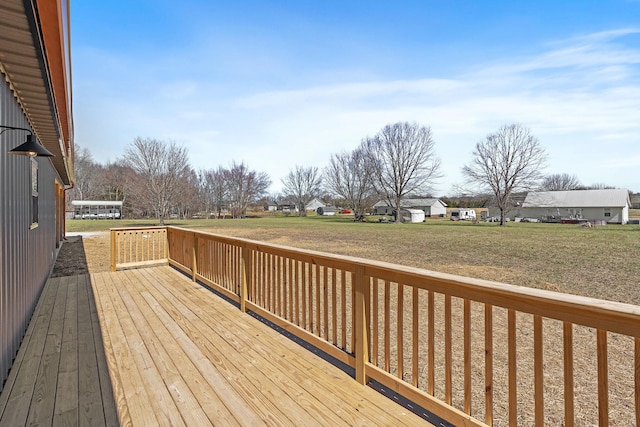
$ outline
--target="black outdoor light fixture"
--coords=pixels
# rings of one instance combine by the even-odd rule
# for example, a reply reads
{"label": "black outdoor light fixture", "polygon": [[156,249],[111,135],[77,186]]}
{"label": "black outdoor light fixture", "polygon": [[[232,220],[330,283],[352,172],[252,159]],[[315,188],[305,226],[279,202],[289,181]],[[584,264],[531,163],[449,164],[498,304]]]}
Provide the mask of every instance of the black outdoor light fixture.
{"label": "black outdoor light fixture", "polygon": [[53,157],[54,155],[43,146],[37,142],[31,130],[25,128],[15,127],[0,125],[3,130],[0,133],[0,135],[8,130],[20,130],[29,132],[24,143],[7,152],[10,154],[21,155],[32,157]]}

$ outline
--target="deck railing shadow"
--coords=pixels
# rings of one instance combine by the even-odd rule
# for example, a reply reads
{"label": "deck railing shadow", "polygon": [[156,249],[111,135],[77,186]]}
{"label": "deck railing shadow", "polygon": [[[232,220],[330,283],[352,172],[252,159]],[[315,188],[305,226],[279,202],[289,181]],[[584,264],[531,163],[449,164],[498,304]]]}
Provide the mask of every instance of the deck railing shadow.
{"label": "deck railing shadow", "polygon": [[612,302],[462,277],[391,264],[281,246],[174,227],[155,227],[131,229],[112,229],[112,270],[167,262],[237,303],[242,311],[251,311],[316,347],[355,370],[355,380],[363,384],[373,380],[456,425],[571,425],[595,424],[640,425],[640,306]]}

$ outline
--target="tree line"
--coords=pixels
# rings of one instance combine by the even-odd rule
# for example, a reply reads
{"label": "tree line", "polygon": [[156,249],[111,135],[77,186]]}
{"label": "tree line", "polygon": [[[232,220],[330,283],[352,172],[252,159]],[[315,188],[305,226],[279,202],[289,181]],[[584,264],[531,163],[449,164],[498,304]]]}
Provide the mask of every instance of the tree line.
{"label": "tree line", "polygon": [[[149,138],[136,138],[118,161],[102,165],[93,159],[88,149],[78,146],[75,155],[75,183],[68,200],[121,200],[133,216],[154,216],[162,225],[168,216],[189,217],[199,212],[220,217],[224,211],[234,218],[244,217],[250,205],[268,197],[291,200],[297,206],[299,215],[306,215],[306,205],[316,197],[335,199],[353,211],[356,219],[360,219],[378,200],[384,200],[389,206],[398,207],[406,197],[429,196],[442,176],[440,159],[436,156],[434,139],[429,127],[405,121],[384,126],[375,136],[364,138],[354,150],[333,153],[325,169],[295,165],[282,180],[283,194],[269,195],[271,180],[267,173],[253,170],[245,163],[233,161],[229,167],[195,170],[189,165],[187,149],[173,142]],[[464,190],[489,196],[501,211],[501,222],[503,226],[513,193],[535,189],[552,191],[586,188],[611,188],[601,183],[585,188],[574,175],[564,174],[543,175],[548,156],[537,138],[523,124],[509,124],[488,135],[474,147],[471,162],[461,169],[468,182]]]}

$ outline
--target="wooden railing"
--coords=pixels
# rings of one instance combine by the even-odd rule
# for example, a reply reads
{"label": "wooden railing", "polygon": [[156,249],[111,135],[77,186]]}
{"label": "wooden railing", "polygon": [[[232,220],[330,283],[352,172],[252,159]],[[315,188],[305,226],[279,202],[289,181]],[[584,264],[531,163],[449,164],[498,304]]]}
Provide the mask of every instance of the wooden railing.
{"label": "wooden railing", "polygon": [[113,228],[110,230],[111,234],[111,270],[154,265],[168,262],[168,250],[167,231],[166,227],[140,227],[136,228]]}
{"label": "wooden railing", "polygon": [[[354,368],[356,380],[363,384],[375,380],[456,425],[610,425],[640,425],[640,307],[636,306],[438,273],[397,265],[292,248],[167,226],[169,263],[237,302],[243,310],[251,310]],[[116,238],[114,251],[123,252]]]}

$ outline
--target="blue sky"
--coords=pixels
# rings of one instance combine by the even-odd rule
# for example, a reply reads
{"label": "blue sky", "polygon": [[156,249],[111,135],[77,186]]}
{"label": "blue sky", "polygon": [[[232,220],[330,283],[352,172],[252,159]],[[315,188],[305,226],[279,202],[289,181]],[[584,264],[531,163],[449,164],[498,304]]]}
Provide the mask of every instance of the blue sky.
{"label": "blue sky", "polygon": [[273,193],[281,189],[281,178],[296,165],[326,167],[331,154],[351,149],[389,123],[408,121],[431,127],[444,176],[436,186],[436,195],[452,194],[455,185],[466,185],[460,169],[469,162],[475,144],[504,124],[519,122],[530,128],[549,154],[547,173],[574,173],[584,184],[603,183],[640,192],[640,1],[357,1],[304,1],[114,0],[102,2],[78,0],[71,3],[75,134],[76,143],[89,149],[98,162],[116,161],[136,136],[172,140],[188,148],[194,169],[209,169],[244,161],[253,169],[270,173]]}

